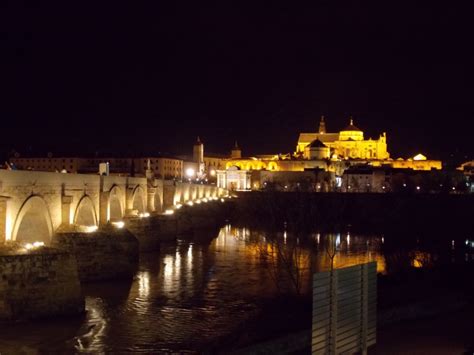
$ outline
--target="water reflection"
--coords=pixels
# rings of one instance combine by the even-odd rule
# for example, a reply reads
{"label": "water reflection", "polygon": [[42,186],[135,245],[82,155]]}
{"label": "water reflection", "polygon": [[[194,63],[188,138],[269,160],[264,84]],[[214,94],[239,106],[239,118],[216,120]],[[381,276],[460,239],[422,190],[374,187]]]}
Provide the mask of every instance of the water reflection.
{"label": "water reflection", "polygon": [[[105,283],[85,288],[87,315],[81,320],[44,321],[36,323],[0,327],[0,352],[8,353],[21,347],[45,352],[124,353],[190,350],[202,351],[208,349],[210,343],[235,341],[248,321],[253,319],[262,311],[261,304],[274,298],[278,294],[290,290],[295,283],[303,294],[308,294],[312,272],[327,270],[331,264],[328,246],[334,247],[334,267],[339,268],[369,261],[377,261],[377,270],[382,273],[395,272],[404,267],[427,267],[442,259],[473,260],[472,250],[464,250],[473,243],[465,243],[465,238],[455,244],[449,237],[439,250],[428,249],[422,237],[418,244],[415,237],[412,245],[402,245],[397,236],[361,235],[351,232],[331,234],[317,233],[306,236],[301,235],[295,236],[288,231],[275,234],[227,225],[212,237],[196,243],[180,239],[177,244],[163,247],[160,253],[141,254],[140,266],[133,283]],[[293,307],[289,303],[287,310],[276,309],[271,312],[280,313],[291,312]]]}
{"label": "water reflection", "polygon": [[88,321],[86,325],[87,326],[82,328],[81,335],[75,337],[76,342],[74,347],[77,352],[81,353],[83,352],[88,353],[92,350],[100,353],[104,351],[104,339],[108,325],[105,313],[105,306],[102,304],[103,300],[89,298],[86,302],[86,308],[88,312]]}

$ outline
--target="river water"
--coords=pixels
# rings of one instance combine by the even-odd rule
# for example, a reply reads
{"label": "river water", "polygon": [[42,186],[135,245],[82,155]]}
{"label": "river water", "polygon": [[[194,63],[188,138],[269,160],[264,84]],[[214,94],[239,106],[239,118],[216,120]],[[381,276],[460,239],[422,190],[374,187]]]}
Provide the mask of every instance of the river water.
{"label": "river water", "polygon": [[[77,318],[46,320],[0,326],[0,354],[23,351],[74,353],[126,353],[172,351],[203,351],[222,346],[229,346],[242,340],[242,329],[262,315],[263,310],[277,314],[291,313],[293,305],[290,300],[283,310],[280,306],[271,307],[272,301],[282,295],[299,293],[308,296],[310,274],[314,272],[329,269],[330,255],[335,244],[334,264],[337,268],[362,262],[376,260],[378,272],[387,273],[392,269],[394,251],[385,251],[386,236],[352,235],[348,233],[328,235],[314,234],[302,240],[285,233],[273,235],[227,225],[213,235],[208,233],[201,241],[178,240],[176,244],[162,247],[161,252],[142,254],[136,276],[132,282],[105,282],[84,286],[83,291],[86,297],[87,315]],[[409,266],[422,267],[432,262],[436,255],[414,244],[402,258]],[[291,278],[281,250],[293,250],[292,257],[297,283]],[[455,242],[450,242],[447,251],[455,249]],[[472,254],[464,254],[465,259],[472,259]]]}

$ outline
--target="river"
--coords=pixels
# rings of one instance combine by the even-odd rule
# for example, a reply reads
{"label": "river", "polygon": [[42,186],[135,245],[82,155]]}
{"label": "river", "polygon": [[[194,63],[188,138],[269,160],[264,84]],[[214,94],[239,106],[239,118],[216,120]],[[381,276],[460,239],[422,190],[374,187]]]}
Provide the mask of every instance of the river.
{"label": "river", "polygon": [[[274,236],[245,228],[238,228],[228,225],[219,230],[217,235],[208,235],[200,241],[178,240],[176,244],[163,246],[160,252],[142,254],[136,276],[132,282],[104,282],[86,285],[83,289],[86,299],[87,314],[78,318],[54,319],[4,325],[0,327],[0,353],[19,352],[104,353],[179,351],[202,351],[242,342],[243,329],[264,313],[289,314],[299,307],[290,296],[283,310],[280,303],[271,306],[273,301],[282,295],[299,293],[308,296],[310,273],[328,269],[330,264],[328,245],[337,247],[333,262],[337,268],[371,260],[377,261],[378,272],[386,273],[393,269],[393,255],[399,255],[398,248],[387,250],[384,246],[388,237],[381,235],[313,234],[301,240],[284,232]],[[409,266],[424,267],[438,257],[434,252],[424,250],[418,239],[407,250],[405,259]],[[276,248],[286,249],[289,245],[293,246],[295,264],[298,282],[296,287],[282,260],[275,261],[273,256],[282,254]],[[453,258],[457,241],[445,243],[446,254]],[[472,260],[473,254],[462,252],[462,258]],[[309,318],[303,317],[301,321],[306,323]],[[300,327],[310,327],[310,322]]]}

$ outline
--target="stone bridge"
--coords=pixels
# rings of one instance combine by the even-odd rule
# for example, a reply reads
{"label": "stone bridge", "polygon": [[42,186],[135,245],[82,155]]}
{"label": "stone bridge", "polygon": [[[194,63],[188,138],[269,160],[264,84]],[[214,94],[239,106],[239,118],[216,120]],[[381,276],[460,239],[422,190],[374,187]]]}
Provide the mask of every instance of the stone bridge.
{"label": "stone bridge", "polygon": [[137,177],[104,176],[79,174],[70,174],[30,171],[0,170],[0,244],[9,241],[28,243],[40,241],[46,244],[50,243],[56,231],[62,228],[78,227],[93,230],[102,225],[132,217],[161,213],[176,206],[205,198],[220,197],[227,194],[226,190],[210,185],[195,184]]}

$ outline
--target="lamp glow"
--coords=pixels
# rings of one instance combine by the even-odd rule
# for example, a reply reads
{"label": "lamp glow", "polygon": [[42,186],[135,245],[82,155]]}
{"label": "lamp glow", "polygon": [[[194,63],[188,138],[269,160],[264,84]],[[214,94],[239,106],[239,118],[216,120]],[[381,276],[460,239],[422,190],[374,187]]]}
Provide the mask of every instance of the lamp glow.
{"label": "lamp glow", "polygon": [[194,177],[195,173],[195,170],[192,168],[187,168],[186,171],[186,176],[190,178]]}
{"label": "lamp glow", "polygon": [[30,243],[26,243],[24,246],[25,249],[27,250],[31,250],[39,248],[44,246],[45,245],[44,242],[34,241],[36,242]]}
{"label": "lamp glow", "polygon": [[125,224],[124,221],[115,221],[117,222],[112,222],[112,225],[116,226],[115,227],[120,229],[124,227]]}
{"label": "lamp glow", "polygon": [[84,227],[84,232],[87,233],[92,233],[98,230],[98,226],[93,225],[91,226],[84,226],[83,229]]}

